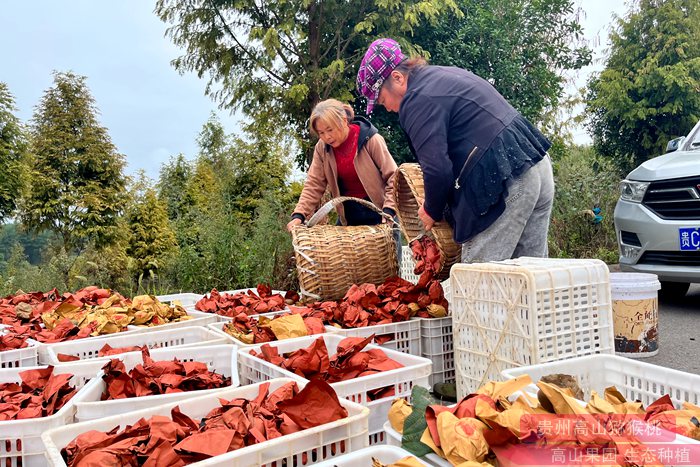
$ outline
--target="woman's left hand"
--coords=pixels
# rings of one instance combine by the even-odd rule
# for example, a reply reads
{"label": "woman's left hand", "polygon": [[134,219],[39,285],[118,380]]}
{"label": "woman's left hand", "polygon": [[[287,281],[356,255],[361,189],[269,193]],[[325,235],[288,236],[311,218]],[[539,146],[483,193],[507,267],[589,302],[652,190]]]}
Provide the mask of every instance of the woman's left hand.
{"label": "woman's left hand", "polygon": [[420,219],[424,226],[426,232],[431,230],[434,226],[435,222],[425,210],[423,205],[421,205],[418,211],[418,215]]}

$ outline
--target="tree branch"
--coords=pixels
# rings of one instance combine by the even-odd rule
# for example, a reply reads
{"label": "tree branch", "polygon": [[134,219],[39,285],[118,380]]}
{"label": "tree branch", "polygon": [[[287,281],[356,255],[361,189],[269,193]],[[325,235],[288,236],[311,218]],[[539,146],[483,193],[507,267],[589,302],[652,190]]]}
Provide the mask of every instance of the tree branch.
{"label": "tree branch", "polygon": [[[336,58],[339,59],[342,57],[354,38],[357,36],[357,32],[353,30],[349,36],[343,41],[340,36],[342,31],[341,32],[342,26],[349,17],[350,16],[346,16],[341,23],[341,27],[339,27],[334,38],[333,42],[338,41]],[[358,15],[360,16],[364,14],[368,6],[366,1],[363,1],[361,5],[360,10]],[[332,44],[326,51],[321,58],[325,58],[327,54],[333,49]],[[344,41],[344,45],[343,45],[341,49],[341,45]]]}
{"label": "tree branch", "polygon": [[[287,38],[291,47],[284,44],[285,48],[298,56],[301,61],[302,54],[300,50],[296,46],[296,44],[292,37],[289,36],[285,31],[284,34]],[[275,11],[271,9],[270,11],[280,25],[282,22],[281,20]]]}
{"label": "tree branch", "polygon": [[208,0],[211,6],[221,21],[224,29],[242,51],[255,63],[261,68],[266,71],[269,75],[273,77],[283,84],[290,84],[289,82],[280,76],[272,70],[264,65],[258,60],[256,59],[255,55],[251,52],[244,46],[240,42],[236,36],[233,32],[228,26],[225,19],[217,7],[212,0]]}
{"label": "tree branch", "polygon": [[345,23],[349,17],[347,14],[340,22],[336,30],[336,33],[332,41],[329,41],[329,46],[321,55],[320,59],[322,62],[333,49],[335,44],[340,41],[340,37]]}
{"label": "tree branch", "polygon": [[[274,27],[271,24],[267,19],[268,17],[265,11],[258,7],[257,3],[254,0],[253,6],[257,14],[260,19],[262,24],[264,28],[270,29]],[[286,65],[291,72],[295,78],[299,78],[300,74],[295,70],[293,66],[289,61],[285,54],[283,54],[279,47],[275,46],[274,48],[278,55]],[[268,11],[274,15],[272,8]],[[281,40],[279,44],[282,44]]]}

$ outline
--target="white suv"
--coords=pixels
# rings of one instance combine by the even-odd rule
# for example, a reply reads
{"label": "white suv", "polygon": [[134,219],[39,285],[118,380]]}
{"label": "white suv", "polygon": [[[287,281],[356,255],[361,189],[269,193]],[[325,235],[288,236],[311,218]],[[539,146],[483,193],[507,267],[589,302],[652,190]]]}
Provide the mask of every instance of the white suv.
{"label": "white suv", "polygon": [[662,284],[661,296],[673,298],[685,295],[691,283],[700,282],[700,121],[687,136],[671,140],[667,146],[667,154],[648,160],[632,171],[620,185],[621,194],[614,212],[615,227],[620,251],[620,268],[624,271],[656,273]]}

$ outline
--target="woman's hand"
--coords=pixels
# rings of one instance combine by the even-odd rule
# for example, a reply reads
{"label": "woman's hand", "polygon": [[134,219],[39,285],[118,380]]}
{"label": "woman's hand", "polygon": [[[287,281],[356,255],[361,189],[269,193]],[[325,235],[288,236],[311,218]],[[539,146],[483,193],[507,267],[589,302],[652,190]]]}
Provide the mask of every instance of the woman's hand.
{"label": "woman's hand", "polygon": [[418,211],[418,215],[420,219],[424,226],[426,232],[431,230],[434,226],[435,222],[425,210],[423,205],[421,205]]}
{"label": "woman's hand", "polygon": [[293,218],[287,225],[287,230],[290,232],[297,226],[301,225],[302,223],[301,219],[297,218]]}

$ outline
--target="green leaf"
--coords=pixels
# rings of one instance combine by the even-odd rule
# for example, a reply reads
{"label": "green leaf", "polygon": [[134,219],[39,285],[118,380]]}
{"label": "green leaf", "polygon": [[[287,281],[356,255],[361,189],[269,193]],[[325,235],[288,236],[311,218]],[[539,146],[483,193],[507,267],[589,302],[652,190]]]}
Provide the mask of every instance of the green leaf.
{"label": "green leaf", "polygon": [[430,405],[439,404],[439,401],[431,396],[428,389],[420,386],[413,386],[412,391],[411,398],[413,409],[412,413],[405,419],[402,441],[402,447],[418,457],[433,453],[433,450],[428,446],[420,441],[421,438],[427,426],[425,415],[426,408]]}

